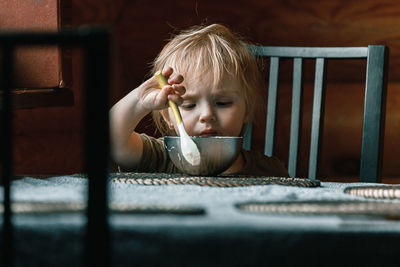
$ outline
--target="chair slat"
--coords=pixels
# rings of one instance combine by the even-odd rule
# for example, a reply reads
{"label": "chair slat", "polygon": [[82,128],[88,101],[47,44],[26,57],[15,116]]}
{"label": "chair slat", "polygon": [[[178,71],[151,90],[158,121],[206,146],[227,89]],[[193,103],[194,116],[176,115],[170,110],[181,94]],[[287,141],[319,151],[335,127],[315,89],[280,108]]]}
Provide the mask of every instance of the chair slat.
{"label": "chair slat", "polygon": [[278,80],[279,62],[279,58],[275,57],[270,57],[270,72],[269,76],[268,99],[267,117],[266,124],[266,132],[265,139],[264,154],[268,156],[272,156],[273,152],[274,141],[275,123],[276,114],[277,96]]}
{"label": "chair slat", "polygon": [[242,148],[245,150],[251,150],[252,133],[252,129],[253,127],[251,122],[247,123],[247,124],[243,134],[243,139]]}
{"label": "chair slat", "polygon": [[1,162],[2,166],[1,171],[1,183],[4,187],[3,202],[4,207],[2,229],[2,241],[3,245],[2,266],[13,266],[15,258],[14,243],[14,227],[12,223],[11,196],[11,184],[13,173],[13,121],[12,98],[11,89],[13,84],[13,80],[14,58],[13,60],[14,47],[8,44],[1,47],[3,52],[0,64],[0,68],[1,72],[0,77],[0,89],[2,94],[1,113],[0,133],[1,137],[0,143],[1,149]]}
{"label": "chair slat", "polygon": [[379,160],[381,139],[381,121],[383,116],[382,107],[382,100],[386,93],[387,92],[383,92],[384,70],[385,46],[375,46],[373,45],[368,47],[369,49],[369,54],[367,62],[367,75],[364,109],[361,158],[360,169],[360,178],[361,182],[378,182],[380,164]]}
{"label": "chair slat", "polygon": [[[289,175],[294,178],[297,174],[297,165],[301,123],[301,104],[302,62],[306,59],[315,59],[315,76],[312,120],[308,176],[312,179],[317,179],[317,175],[321,138],[323,130],[325,93],[324,83],[325,69],[325,60],[337,58],[367,59],[367,72],[365,94],[360,173],[360,181],[367,182],[380,182],[382,159],[382,145],[384,132],[383,121],[385,114],[386,83],[387,73],[386,69],[387,59],[386,54],[388,49],[383,45],[371,45],[367,47],[294,47],[272,46],[260,46],[250,45],[249,48],[255,57],[270,58],[271,62],[270,69],[266,131],[264,153],[269,156],[273,155],[275,129],[275,120],[277,105],[278,74],[279,62],[280,58],[293,58],[293,84],[290,139],[288,167]],[[245,145],[250,147],[250,143]]]}
{"label": "chair slat", "polygon": [[263,56],[267,55],[272,57],[289,58],[294,58],[298,57],[305,58],[366,58],[368,55],[368,47],[290,47],[258,46],[248,46],[254,55],[259,56]]}
{"label": "chair slat", "polygon": [[302,64],[303,60],[300,58],[295,58],[293,64],[293,74],[292,97],[291,124],[290,129],[290,140],[289,151],[288,170],[290,177],[296,177],[297,164],[298,154],[299,140],[299,136],[301,113],[301,106],[302,84]]}
{"label": "chair slat", "polygon": [[[109,114],[107,109],[109,96],[110,76],[111,71],[110,67],[109,46],[110,40],[108,32],[98,32],[90,40],[86,42],[85,59],[86,86],[85,95],[85,133],[84,137],[85,143],[85,163],[88,179],[88,195],[86,245],[86,266],[110,266],[110,261],[109,250],[110,252],[108,213],[108,188],[109,156]],[[95,102],[90,95],[96,94]]]}
{"label": "chair slat", "polygon": [[317,58],[315,66],[315,72],[314,93],[313,104],[311,136],[310,148],[309,161],[309,168],[308,177],[314,180],[317,176],[318,157],[320,136],[322,127],[322,122],[324,114],[323,100],[324,96],[324,90],[323,86],[325,58]]}

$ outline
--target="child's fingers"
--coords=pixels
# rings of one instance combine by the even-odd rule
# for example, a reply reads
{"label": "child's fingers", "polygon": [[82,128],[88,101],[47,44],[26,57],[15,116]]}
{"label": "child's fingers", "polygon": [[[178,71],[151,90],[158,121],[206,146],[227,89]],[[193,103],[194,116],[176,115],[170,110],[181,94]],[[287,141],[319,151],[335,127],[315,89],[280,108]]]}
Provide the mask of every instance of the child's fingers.
{"label": "child's fingers", "polygon": [[174,74],[176,73],[173,74],[169,77],[168,82],[170,84],[180,84],[182,83],[184,79],[182,75],[178,74]]}
{"label": "child's fingers", "polygon": [[172,85],[173,93],[181,96],[181,95],[185,94],[186,90],[186,88],[182,85],[178,84],[174,84]]}
{"label": "child's fingers", "polygon": [[164,86],[162,89],[164,96],[165,96],[170,100],[171,100],[177,104],[179,105],[182,104],[183,100],[181,96],[182,95],[186,92],[185,87],[181,85],[174,85],[176,84],[169,86]]}
{"label": "child's fingers", "polygon": [[186,91],[185,87],[182,85],[172,84],[174,85],[167,85],[162,88],[161,87],[160,94],[165,98],[170,95],[175,96],[175,95],[179,97],[185,93]]}
{"label": "child's fingers", "polygon": [[167,85],[160,89],[157,89],[150,94],[155,98],[149,98],[150,102],[152,102],[153,108],[156,109],[164,108],[168,106],[168,102],[169,96],[173,90],[172,87],[173,86]]}
{"label": "child's fingers", "polygon": [[168,100],[170,100],[177,104],[177,105],[181,105],[183,102],[183,98],[178,95],[174,94],[169,94],[168,96]]}
{"label": "child's fingers", "polygon": [[181,84],[176,84],[183,80],[183,77],[179,77],[182,75],[171,75],[173,71],[172,68],[166,68],[163,74],[170,75],[169,77],[173,82],[172,84],[166,85],[161,88],[157,80],[154,76],[145,81],[142,85],[144,95],[148,96],[145,101],[155,109],[163,108],[168,106],[168,100],[171,100],[179,105],[184,101],[181,97],[186,91],[185,87]]}
{"label": "child's fingers", "polygon": [[172,67],[165,67],[167,68],[163,69],[162,74],[166,77],[168,78],[173,72],[173,71]]}
{"label": "child's fingers", "polygon": [[142,87],[146,88],[146,90],[153,88],[161,89],[161,88],[155,76],[153,76],[151,77],[145,81],[142,85]]}
{"label": "child's fingers", "polygon": [[186,90],[185,90],[184,86],[172,85],[165,85],[160,91],[158,98],[160,103],[164,102],[165,103],[168,101],[166,100],[170,100],[174,102],[178,105],[182,104],[183,102],[181,95],[185,93]]}
{"label": "child's fingers", "polygon": [[185,87],[182,85],[177,84],[167,85],[162,88],[160,86],[156,78],[154,76],[145,81],[144,84],[143,84],[146,89],[147,90],[156,88],[157,90],[161,90],[165,87],[167,88],[162,92],[166,95],[165,96],[168,94],[177,94],[181,95],[185,93],[186,91]]}
{"label": "child's fingers", "polygon": [[160,90],[159,94],[162,98],[167,99],[168,95],[173,94],[174,90],[172,86],[171,85],[167,85],[160,89]]}
{"label": "child's fingers", "polygon": [[184,79],[183,76],[177,73],[174,73],[174,71],[172,67],[166,67],[162,72],[162,74],[166,77],[167,77],[169,85],[170,84],[178,84],[182,83]]}

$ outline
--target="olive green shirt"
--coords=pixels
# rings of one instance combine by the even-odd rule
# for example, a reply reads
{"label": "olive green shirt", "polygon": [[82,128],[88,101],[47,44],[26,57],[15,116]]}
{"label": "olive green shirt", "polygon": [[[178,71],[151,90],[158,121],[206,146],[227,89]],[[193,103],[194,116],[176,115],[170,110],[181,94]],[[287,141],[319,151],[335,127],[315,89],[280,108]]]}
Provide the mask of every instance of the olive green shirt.
{"label": "olive green shirt", "polygon": [[[169,157],[166,149],[165,148],[163,138],[156,138],[143,134],[139,134],[143,142],[143,152],[141,160],[138,167],[133,171],[142,172],[151,172],[174,173],[179,173],[180,171],[173,163]],[[275,157],[270,157],[266,156],[261,153],[253,151],[242,150],[241,152],[244,160],[244,166],[242,170],[234,174],[241,175],[267,176],[282,177],[288,177],[289,175],[283,163]]]}

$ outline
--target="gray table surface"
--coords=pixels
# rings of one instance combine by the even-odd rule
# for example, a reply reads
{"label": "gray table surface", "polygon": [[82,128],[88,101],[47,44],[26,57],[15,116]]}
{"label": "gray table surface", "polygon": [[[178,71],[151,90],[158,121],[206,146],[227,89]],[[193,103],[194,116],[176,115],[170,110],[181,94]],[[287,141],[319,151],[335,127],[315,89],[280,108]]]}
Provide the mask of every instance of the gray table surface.
{"label": "gray table surface", "polygon": [[[301,201],[326,201],[351,200],[372,201],[363,197],[343,193],[344,187],[369,185],[364,183],[343,183],[321,182],[321,186],[313,188],[276,185],[233,187],[227,188],[192,185],[168,185],[158,186],[136,185],[117,182],[109,182],[109,203],[120,205],[159,206],[166,207],[201,208],[205,213],[198,215],[150,214],[134,214],[112,213],[109,219],[111,231],[111,243],[114,266],[121,266],[134,264],[203,266],[208,265],[231,266],[256,265],[274,262],[278,265],[290,265],[302,262],[307,264],[318,263],[334,251],[338,254],[337,260],[351,256],[356,264],[364,261],[373,265],[385,262],[385,266],[398,265],[397,259],[391,257],[397,250],[400,239],[400,223],[396,220],[368,216],[263,214],[247,212],[237,208],[235,204],[248,202]],[[84,211],[78,212],[50,214],[13,214],[16,244],[17,262],[16,266],[43,266],[55,264],[59,266],[81,266],[86,219]],[[45,202],[86,203],[87,179],[71,176],[59,176],[46,179],[38,179],[27,177],[12,182],[11,197],[14,202]],[[391,202],[400,203],[400,200],[380,200]]]}

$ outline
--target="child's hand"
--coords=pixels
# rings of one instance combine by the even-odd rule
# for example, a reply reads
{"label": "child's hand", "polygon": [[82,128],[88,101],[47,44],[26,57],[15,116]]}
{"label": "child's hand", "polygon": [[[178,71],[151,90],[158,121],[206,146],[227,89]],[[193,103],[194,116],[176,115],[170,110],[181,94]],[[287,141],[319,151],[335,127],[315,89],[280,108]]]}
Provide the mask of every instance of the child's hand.
{"label": "child's hand", "polygon": [[140,92],[139,94],[140,102],[144,108],[150,111],[153,110],[163,109],[168,107],[168,100],[174,101],[179,106],[183,101],[182,96],[186,91],[185,87],[181,84],[184,80],[182,75],[173,73],[173,68],[169,67],[164,69],[162,73],[168,80],[169,85],[165,86],[160,89],[157,79],[154,76],[146,81],[138,88]]}

